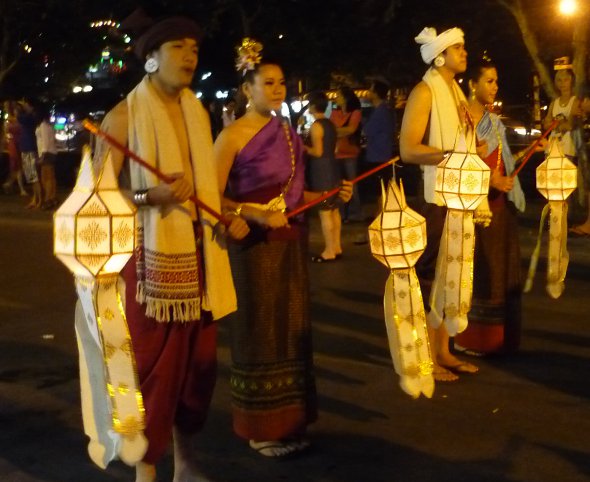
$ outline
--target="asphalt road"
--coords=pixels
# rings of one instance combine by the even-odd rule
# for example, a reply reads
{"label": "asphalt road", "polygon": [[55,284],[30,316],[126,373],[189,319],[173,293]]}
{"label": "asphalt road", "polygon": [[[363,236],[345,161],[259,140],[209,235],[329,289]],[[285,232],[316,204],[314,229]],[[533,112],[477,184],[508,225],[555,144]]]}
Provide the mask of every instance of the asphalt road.
{"label": "asphalt road", "polygon": [[[387,271],[371,257],[366,246],[353,245],[353,240],[364,230],[364,224],[345,225],[345,254],[341,262],[311,266],[312,311],[320,409],[320,420],[310,428],[314,449],[304,457],[282,462],[263,459],[232,435],[229,406],[227,330],[222,323],[219,349],[220,371],[211,414],[197,446],[204,471],[217,482],[255,482],[278,481],[301,482],[462,482],[590,482],[590,239],[569,240],[571,261],[563,297],[553,301],[544,292],[542,262],[533,292],[524,297],[524,325],[522,349],[518,355],[477,360],[481,371],[451,384],[438,384],[433,399],[412,400],[399,389],[388,351],[382,312],[382,294]],[[14,196],[0,196],[0,482],[108,482],[133,480],[133,470],[118,462],[103,471],[92,465],[85,451],[86,440],[82,430],[73,319],[75,296],[72,277],[51,254],[51,214],[23,210],[21,200]],[[524,258],[530,255],[541,203],[537,202],[530,207],[520,229]],[[161,481],[171,480],[171,460],[168,456],[160,465]],[[319,249],[320,237],[315,216],[312,221],[311,248]]]}

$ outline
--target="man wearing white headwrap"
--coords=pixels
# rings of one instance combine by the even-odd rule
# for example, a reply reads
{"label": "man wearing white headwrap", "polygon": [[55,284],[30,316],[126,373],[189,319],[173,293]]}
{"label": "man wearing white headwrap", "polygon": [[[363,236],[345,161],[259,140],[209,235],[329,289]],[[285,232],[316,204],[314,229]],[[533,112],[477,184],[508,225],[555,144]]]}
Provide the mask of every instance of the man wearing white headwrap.
{"label": "man wearing white headwrap", "polygon": [[[400,137],[400,151],[402,160],[407,163],[420,164],[423,172],[424,204],[420,210],[427,222],[427,247],[416,266],[424,300],[428,300],[434,278],[439,245],[445,219],[446,209],[434,191],[436,167],[443,159],[446,151],[453,150],[458,132],[466,121],[466,100],[455,79],[456,75],[465,72],[467,65],[467,53],[464,47],[464,34],[460,28],[453,28],[437,35],[435,28],[425,27],[414,40],[421,45],[420,50],[423,61],[430,66],[423,79],[411,92],[404,114]],[[458,378],[456,373],[473,373],[477,371],[477,367],[456,358],[449,350],[449,336],[443,324],[437,329],[429,328],[429,332],[434,368],[434,379],[440,381],[453,381]]]}

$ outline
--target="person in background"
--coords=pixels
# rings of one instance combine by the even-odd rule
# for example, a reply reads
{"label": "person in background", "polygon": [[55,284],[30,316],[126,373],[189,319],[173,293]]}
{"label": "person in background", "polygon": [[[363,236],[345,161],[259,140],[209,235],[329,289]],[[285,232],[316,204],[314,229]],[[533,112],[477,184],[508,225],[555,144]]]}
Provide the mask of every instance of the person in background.
{"label": "person in background", "polygon": [[[362,114],[360,101],[352,89],[346,86],[341,86],[337,92],[336,102],[339,108],[332,111],[330,119],[337,128],[336,158],[340,165],[343,179],[348,181],[354,179],[358,172],[358,159],[361,151],[360,141]],[[358,222],[363,220],[360,200],[357,185],[353,185],[353,195],[349,203],[341,207],[341,214],[343,222]]]}
{"label": "person in background", "polygon": [[40,173],[40,177],[44,199],[41,208],[47,210],[57,207],[58,203],[56,196],[56,185],[55,164],[57,155],[57,151],[54,128],[50,121],[50,111],[45,107],[40,107],[38,112],[40,123],[35,130],[39,159]]}
{"label": "person in background", "polygon": [[[367,141],[366,146],[365,161],[370,164],[377,165],[385,162],[389,160],[393,157],[394,149],[394,139],[396,131],[395,115],[387,103],[387,98],[389,87],[386,83],[380,80],[373,80],[369,92],[369,98],[374,108],[363,127],[363,131]],[[394,175],[394,166],[379,172],[379,177],[387,184]]]}
{"label": "person in background", "polygon": [[8,178],[3,185],[3,189],[7,194],[11,192],[15,183],[17,183],[20,191],[20,196],[26,196],[27,192],[24,185],[24,181],[22,169],[22,160],[19,146],[21,133],[21,128],[16,118],[16,111],[14,102],[10,101],[6,101],[4,105],[5,118],[3,131],[4,141],[4,145],[8,153],[9,165],[9,174]]}
{"label": "person in background", "polygon": [[[340,184],[340,172],[334,155],[337,135],[335,125],[324,115],[328,105],[328,100],[324,92],[313,92],[308,97],[310,114],[314,117],[314,121],[310,128],[309,137],[310,145],[305,146],[308,156],[306,168],[307,190],[320,193],[331,190]],[[325,244],[324,250],[319,254],[311,257],[312,262],[321,263],[334,261],[340,258],[342,254],[341,237],[341,219],[336,197],[325,200],[319,207],[320,222]]]}
{"label": "person in background", "polygon": [[41,184],[39,179],[38,164],[38,150],[37,150],[35,129],[37,124],[36,117],[32,104],[27,100],[23,100],[18,104],[17,111],[17,119],[21,129],[21,134],[19,140],[19,147],[21,152],[23,171],[25,176],[26,182],[32,186],[33,195],[26,209],[37,209],[41,207],[43,201]]}
{"label": "person in background", "polygon": [[224,105],[222,115],[223,128],[226,128],[234,122],[236,118],[235,112],[236,102],[235,98],[231,97],[228,97]]}

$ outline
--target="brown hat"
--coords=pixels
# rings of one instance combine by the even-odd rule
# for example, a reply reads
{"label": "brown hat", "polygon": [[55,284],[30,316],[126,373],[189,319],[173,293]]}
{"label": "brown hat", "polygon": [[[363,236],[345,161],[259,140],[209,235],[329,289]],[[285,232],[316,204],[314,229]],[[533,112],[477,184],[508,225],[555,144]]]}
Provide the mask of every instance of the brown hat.
{"label": "brown hat", "polygon": [[140,8],[135,11],[121,23],[122,30],[130,31],[135,38],[134,47],[134,51],[139,58],[143,60],[152,51],[158,48],[165,42],[187,38],[193,38],[199,43],[202,37],[202,31],[198,24],[189,18],[181,16],[175,16],[158,19],[152,19]]}

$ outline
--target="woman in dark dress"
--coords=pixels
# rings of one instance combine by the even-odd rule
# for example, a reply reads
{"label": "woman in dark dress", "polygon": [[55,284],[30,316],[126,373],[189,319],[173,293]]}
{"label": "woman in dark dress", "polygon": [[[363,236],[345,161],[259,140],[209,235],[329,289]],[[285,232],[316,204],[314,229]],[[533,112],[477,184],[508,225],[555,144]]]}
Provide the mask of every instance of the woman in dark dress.
{"label": "woman in dark dress", "polygon": [[[309,111],[315,120],[310,129],[309,137],[311,145],[305,146],[308,156],[306,171],[307,187],[309,191],[321,193],[328,191],[338,186],[341,181],[337,162],[335,158],[335,151],[337,134],[335,125],[324,115],[328,105],[328,100],[325,94],[321,92],[316,92],[309,95]],[[312,262],[322,263],[334,261],[342,255],[341,238],[341,218],[337,203],[337,198],[329,198],[319,206],[319,214],[322,232],[325,243],[325,247],[322,253],[311,257]]]}

